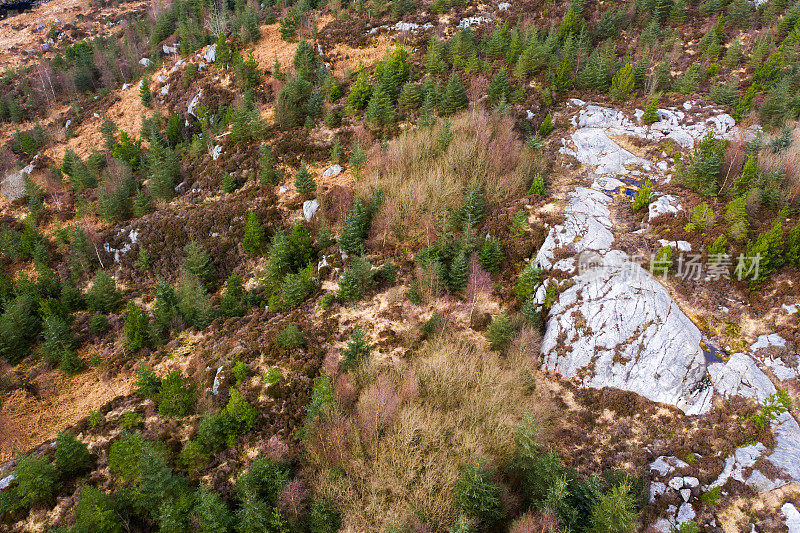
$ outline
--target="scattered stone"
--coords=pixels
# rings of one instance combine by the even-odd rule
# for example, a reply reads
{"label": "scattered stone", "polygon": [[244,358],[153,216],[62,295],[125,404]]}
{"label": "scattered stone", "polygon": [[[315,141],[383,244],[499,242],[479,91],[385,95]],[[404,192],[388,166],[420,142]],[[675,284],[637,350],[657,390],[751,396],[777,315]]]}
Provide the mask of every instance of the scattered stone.
{"label": "scattered stone", "polygon": [[168,55],[177,54],[178,52],[178,44],[170,45],[165,44],[162,46],[162,50],[164,55]]}
{"label": "scattered stone", "polygon": [[289,188],[288,186],[282,186],[279,188],[279,192],[281,193],[285,193],[288,192]]}
{"label": "scattered stone", "polygon": [[679,525],[694,519],[696,517],[696,513],[691,504],[684,502],[680,507],[677,514],[676,519],[677,524]]}
{"label": "scattered stone", "polygon": [[497,5],[499,11],[506,11],[512,5],[508,2],[502,2]]}
{"label": "scattered stone", "polygon": [[687,252],[691,251],[691,244],[687,241],[680,240],[678,241],[671,241],[664,239],[660,239],[658,242],[661,247],[669,246],[676,250],[680,252]]}
{"label": "scattered stone", "polygon": [[476,16],[468,17],[461,20],[458,25],[458,29],[462,29],[490,22],[492,20],[486,17]]}
{"label": "scattered stone", "polygon": [[212,44],[208,49],[206,49],[203,55],[203,58],[206,63],[214,63],[216,59],[216,44]]}
{"label": "scattered stone", "polygon": [[650,503],[655,503],[656,498],[664,494],[667,486],[663,482],[659,482],[651,482],[650,487],[650,500],[649,498]]}
{"label": "scattered stone", "polygon": [[683,483],[684,487],[693,488],[695,488],[699,486],[699,482],[698,478],[691,476],[684,476],[683,479]]}
{"label": "scattered stone", "polygon": [[163,96],[165,96],[169,94],[170,86],[170,84],[166,84],[161,88],[160,93]]}
{"label": "scattered stone", "polygon": [[306,221],[310,221],[321,205],[317,199],[312,200],[308,200],[303,203],[303,214]]}
{"label": "scattered stone", "polygon": [[786,342],[779,334],[773,333],[772,334],[762,335],[759,336],[755,343],[751,344],[750,350],[754,352],[757,350],[764,348],[768,348],[773,346],[780,347],[785,347]]}
{"label": "scattered stone", "polygon": [[123,83],[122,88],[121,90],[125,91],[131,87],[131,84],[129,83]]}
{"label": "scattered stone", "polygon": [[677,199],[673,196],[668,194],[658,196],[654,201],[650,203],[648,208],[649,212],[648,220],[652,220],[658,216],[668,213],[676,214],[683,209],[682,208],[681,204],[677,203]]}
{"label": "scattered stone", "polygon": [[674,477],[668,482],[669,486],[674,490],[678,490],[682,489],[684,485],[683,478],[681,477]]}
{"label": "scattered stone", "polygon": [[339,174],[343,171],[343,167],[339,164],[335,164],[329,167],[323,172],[322,177],[330,177],[335,176]]}
{"label": "scattered stone", "polygon": [[4,490],[9,487],[12,482],[16,479],[16,475],[13,473],[6,476],[4,478],[0,479],[0,490]]}
{"label": "scattered stone", "polygon": [[786,519],[785,524],[788,529],[788,533],[800,533],[800,513],[792,503],[787,502],[780,508],[783,514]]}
{"label": "scattered stone", "polygon": [[145,67],[149,67],[151,63],[150,59],[145,57],[144,57],[139,60],[139,64]]}
{"label": "scattered stone", "polygon": [[673,456],[660,456],[650,464],[650,469],[658,472],[661,477],[663,477],[670,474],[676,470],[688,467],[689,464]]}
{"label": "scattered stone", "polygon": [[221,145],[217,145],[212,149],[211,154],[212,160],[216,160],[221,156],[222,152],[222,147]]}
{"label": "scattered stone", "polygon": [[798,306],[797,304],[793,304],[789,305],[784,304],[783,303],[782,308],[786,313],[790,315],[794,314],[798,312]]}
{"label": "scattered stone", "polygon": [[684,502],[688,502],[691,496],[691,489],[687,488],[684,488],[679,491],[681,496],[684,501]]}
{"label": "scattered stone", "polygon": [[193,98],[188,105],[187,112],[190,115],[196,117],[195,112],[200,102],[201,96],[202,98],[203,92],[201,88]]}

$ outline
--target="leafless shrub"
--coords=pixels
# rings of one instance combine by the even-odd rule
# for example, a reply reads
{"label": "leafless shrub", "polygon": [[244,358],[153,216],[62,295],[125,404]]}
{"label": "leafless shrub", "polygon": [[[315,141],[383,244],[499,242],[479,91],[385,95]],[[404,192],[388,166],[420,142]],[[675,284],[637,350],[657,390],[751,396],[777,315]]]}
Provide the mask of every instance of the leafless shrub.
{"label": "leafless shrub", "polygon": [[491,294],[492,290],[492,281],[491,276],[487,271],[483,269],[475,254],[474,253],[470,261],[468,282],[465,293],[466,300],[470,305],[470,317],[475,306],[479,300]]}
{"label": "leafless shrub", "polygon": [[380,375],[374,384],[368,387],[359,400],[357,408],[359,421],[359,426],[363,436],[370,440],[374,439],[377,435],[391,423],[398,411],[401,401],[392,384],[385,375]]}
{"label": "leafless shrub", "polygon": [[368,196],[379,188],[383,191],[383,204],[373,224],[385,233],[384,239],[400,242],[425,240],[436,233],[443,221],[442,217],[460,204],[465,186],[474,184],[483,187],[490,202],[499,203],[525,190],[534,172],[541,164],[539,157],[523,146],[510,118],[479,109],[463,112],[453,118],[450,127],[452,138],[445,146],[439,141],[446,136],[445,127],[412,129],[390,142],[388,148],[382,151],[376,143],[369,153],[369,163],[364,172],[364,178],[355,184],[360,195]]}
{"label": "leafless shrub", "polygon": [[264,455],[270,459],[277,462],[284,462],[287,458],[289,451],[288,445],[276,435],[272,435],[266,444],[264,451]]}
{"label": "leafless shrub", "polygon": [[779,151],[767,150],[762,151],[759,156],[759,168],[762,173],[778,173],[784,177],[781,189],[784,198],[794,205],[800,202],[800,122],[795,122],[792,127],[791,144],[787,147]]}
{"label": "leafless shrub", "polygon": [[[421,512],[432,530],[447,530],[458,517],[459,511],[453,500],[453,488],[460,474],[460,466],[481,456],[493,461],[509,455],[513,448],[513,431],[522,413],[534,413],[547,421],[550,410],[549,399],[520,387],[532,364],[513,353],[505,356],[445,336],[429,342],[426,348],[401,368],[383,368],[373,382],[363,390],[354,412],[335,415],[309,436],[310,471],[318,496],[334,498],[341,503],[344,530],[378,531],[388,523],[403,524],[406,531],[413,529],[407,518]],[[329,476],[330,468],[339,469],[341,476]]]}
{"label": "leafless shrub", "polygon": [[546,509],[534,515],[531,511],[525,513],[514,521],[510,526],[509,533],[554,533],[559,531],[559,522],[557,517],[553,511]]}
{"label": "leafless shrub", "polygon": [[277,504],[279,509],[284,517],[288,518],[292,522],[296,522],[303,516],[308,505],[308,488],[306,482],[301,478],[295,478],[287,483],[280,491]]}
{"label": "leafless shrub", "polygon": [[540,331],[535,327],[526,325],[522,327],[513,340],[510,348],[510,352],[518,355],[522,360],[537,361],[541,350],[541,346],[542,336]]}

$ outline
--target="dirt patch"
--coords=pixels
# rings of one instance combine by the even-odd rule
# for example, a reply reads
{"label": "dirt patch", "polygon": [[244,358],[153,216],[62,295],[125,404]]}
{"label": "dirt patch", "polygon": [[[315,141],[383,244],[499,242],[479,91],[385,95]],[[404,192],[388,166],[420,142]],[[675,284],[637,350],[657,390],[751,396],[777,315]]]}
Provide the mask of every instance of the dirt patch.
{"label": "dirt patch", "polygon": [[253,54],[261,69],[267,69],[272,70],[276,57],[283,71],[291,67],[298,42],[287,42],[282,39],[280,32],[280,25],[276,23],[274,24],[260,26],[261,37],[257,43],[252,48]]}
{"label": "dirt patch", "polygon": [[0,397],[0,461],[4,461],[12,457],[16,449],[25,451],[42,442],[55,437],[58,432],[76,423],[88,415],[89,411],[99,408],[116,397],[129,394],[132,389],[134,380],[132,376],[120,375],[110,379],[102,378],[100,369],[89,369],[76,376],[71,377],[54,370],[42,374],[30,381],[35,394],[30,389],[20,388]]}
{"label": "dirt patch", "polygon": [[397,47],[403,47],[403,46],[393,42],[386,35],[381,35],[364,48],[355,48],[343,43],[337,43],[328,55],[331,61],[332,69],[336,75],[342,76],[347,70],[356,71],[361,63],[365,67],[369,67],[378,61],[384,58],[387,52]]}
{"label": "dirt patch", "polygon": [[[57,162],[61,161],[67,148],[71,148],[80,156],[85,159],[95,150],[103,146],[103,140],[99,129],[104,118],[91,116],[75,128],[75,135],[68,140],[56,143],[46,149],[44,153]],[[134,136],[139,136],[143,116],[152,112],[142,105],[140,96],[136,85],[122,91],[118,91],[118,99],[108,108],[107,115],[113,119],[120,131],[124,131]]]}
{"label": "dirt patch", "polygon": [[[135,1],[99,9],[92,8],[88,0],[52,0],[32,10],[27,11],[0,21],[0,71],[35,64],[40,57],[52,58],[60,41],[55,46],[51,45],[47,51],[41,51],[41,45],[47,42],[50,26],[57,18],[60,22],[59,29],[68,32],[65,37],[68,42],[87,36],[107,35],[117,31],[118,26],[105,23],[126,18],[136,12],[143,12],[149,2],[145,1]],[[40,24],[45,28],[39,29]]]}

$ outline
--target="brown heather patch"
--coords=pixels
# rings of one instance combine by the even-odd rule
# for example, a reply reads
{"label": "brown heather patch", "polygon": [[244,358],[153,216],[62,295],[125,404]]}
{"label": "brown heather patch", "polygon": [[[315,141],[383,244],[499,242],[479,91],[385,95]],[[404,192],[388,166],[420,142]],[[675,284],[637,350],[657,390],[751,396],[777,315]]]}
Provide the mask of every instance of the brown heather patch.
{"label": "brown heather patch", "polygon": [[[364,389],[356,414],[344,412],[319,431],[309,443],[309,477],[314,480],[318,494],[341,502],[345,531],[377,530],[395,520],[405,524],[416,512],[421,512],[434,530],[446,530],[459,515],[452,498],[453,487],[463,465],[480,456],[494,462],[508,456],[513,447],[512,430],[525,414],[533,414],[547,427],[552,423],[554,404],[547,392],[529,387],[533,361],[513,352],[505,357],[463,341],[445,337],[431,342],[414,357],[394,365],[375,369],[376,380]],[[416,375],[418,393],[401,393],[407,375]],[[330,466],[338,467],[343,475],[329,476]],[[375,432],[375,419],[382,430]],[[388,409],[399,399],[401,405]]]}

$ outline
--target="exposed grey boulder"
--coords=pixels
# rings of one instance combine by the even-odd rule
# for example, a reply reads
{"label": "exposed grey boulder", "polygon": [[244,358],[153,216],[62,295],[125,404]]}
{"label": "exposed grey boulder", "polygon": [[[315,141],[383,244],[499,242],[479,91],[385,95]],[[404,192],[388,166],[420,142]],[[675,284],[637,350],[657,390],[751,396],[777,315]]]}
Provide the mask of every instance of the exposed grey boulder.
{"label": "exposed grey boulder", "polygon": [[193,98],[188,105],[187,109],[187,113],[192,116],[196,117],[195,112],[199,104],[203,94],[203,92],[201,88]]}
{"label": "exposed grey boulder", "polygon": [[164,44],[162,47],[163,54],[166,55],[177,54],[178,52],[178,46],[177,44],[171,45]]}
{"label": "exposed grey boulder", "polygon": [[149,66],[151,62],[149,58],[144,57],[139,60],[139,64],[143,66],[147,67]]}
{"label": "exposed grey boulder", "polygon": [[317,199],[312,200],[308,200],[303,203],[303,214],[306,221],[310,221],[321,205]]}
{"label": "exposed grey boulder", "polygon": [[210,156],[211,154],[212,160],[216,160],[221,156],[223,149],[221,145],[217,145],[213,147]]}
{"label": "exposed grey boulder", "polygon": [[579,187],[569,194],[569,202],[564,212],[565,218],[564,223],[551,228],[536,257],[536,263],[542,268],[547,269],[553,267],[554,251],[562,246],[571,245],[577,253],[585,251],[604,251],[609,250],[614,240],[608,205],[613,200],[609,196],[601,192],[584,187]]}
{"label": "exposed grey boulder", "polygon": [[648,220],[651,220],[663,214],[670,213],[676,214],[683,209],[681,205],[673,195],[664,194],[659,196],[648,205]]}
{"label": "exposed grey boulder", "polygon": [[0,490],[4,490],[9,487],[16,477],[17,476],[13,473],[10,474],[0,479]]}
{"label": "exposed grey boulder", "polygon": [[662,477],[666,476],[676,471],[676,469],[681,469],[689,466],[689,464],[673,456],[658,456],[650,465],[650,470],[657,472]]}
{"label": "exposed grey boulder", "polygon": [[216,44],[212,44],[208,49],[206,49],[203,55],[203,58],[206,63],[211,63],[215,62],[216,58]]}
{"label": "exposed grey boulder", "polygon": [[679,525],[694,519],[696,517],[696,513],[692,505],[685,501],[679,508],[677,513],[676,520],[677,525]]}
{"label": "exposed grey boulder", "polygon": [[741,396],[762,401],[769,395],[775,392],[775,388],[770,380],[758,367],[750,356],[740,353],[735,353],[724,363],[716,362],[708,365],[708,372],[716,390],[722,397]]}
{"label": "exposed grey boulder", "polygon": [[780,508],[785,518],[785,524],[788,530],[788,533],[800,533],[800,513],[793,503],[787,502]]}
{"label": "exposed grey boulder", "polygon": [[323,173],[322,176],[324,177],[328,177],[335,176],[339,174],[343,171],[343,167],[342,166],[338,164],[334,164],[326,169]]}
{"label": "exposed grey boulder", "polygon": [[584,386],[600,388],[608,386],[637,393],[651,400],[674,405],[688,414],[701,414],[709,409],[713,389],[702,385],[706,370],[704,357],[700,344],[702,334],[671,298],[666,289],[639,265],[629,261],[622,252],[613,251],[597,259],[597,265],[573,278],[574,284],[563,292],[551,309],[541,348],[544,368],[570,378],[575,378]]}
{"label": "exposed grey boulder", "polygon": [[761,335],[757,338],[756,342],[751,345],[750,350],[754,352],[757,350],[774,346],[779,347],[785,347],[786,342],[781,336],[775,333],[769,334]]}

